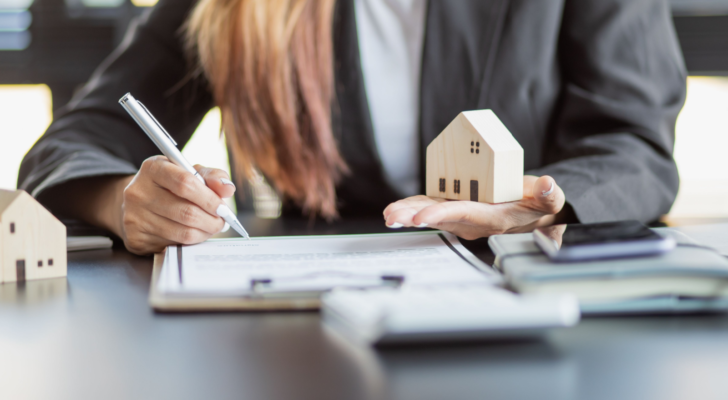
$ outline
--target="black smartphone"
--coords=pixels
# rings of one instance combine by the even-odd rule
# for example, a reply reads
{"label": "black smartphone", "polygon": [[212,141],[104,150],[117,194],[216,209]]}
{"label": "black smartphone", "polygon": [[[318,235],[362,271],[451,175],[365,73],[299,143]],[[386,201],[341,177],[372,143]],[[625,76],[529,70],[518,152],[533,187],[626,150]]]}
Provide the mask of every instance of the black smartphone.
{"label": "black smartphone", "polygon": [[656,233],[638,221],[629,220],[614,222],[587,224],[576,224],[556,225],[543,228],[539,228],[534,231],[534,240],[539,247],[552,261],[561,262],[566,262],[601,259],[633,257],[655,255],[668,252],[676,246],[676,242],[671,238],[664,237]]}

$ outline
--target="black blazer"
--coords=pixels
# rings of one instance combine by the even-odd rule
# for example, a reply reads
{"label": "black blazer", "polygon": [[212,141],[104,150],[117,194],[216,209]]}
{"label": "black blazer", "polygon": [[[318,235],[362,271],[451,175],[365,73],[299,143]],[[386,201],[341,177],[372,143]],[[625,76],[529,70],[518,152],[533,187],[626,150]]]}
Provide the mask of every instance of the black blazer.
{"label": "black blazer", "polygon": [[[460,111],[492,108],[524,148],[526,173],[553,176],[566,193],[566,199],[581,222],[627,219],[654,220],[671,209],[678,187],[678,173],[672,157],[675,121],[685,99],[686,73],[666,0],[429,0],[422,66],[420,116],[422,191],[426,147]],[[184,80],[190,69],[182,47],[180,29],[195,0],[164,0],[132,25],[122,45],[100,66],[87,85],[60,111],[46,133],[23,160],[18,185],[51,207],[54,199],[42,194],[52,186],[83,177],[136,173],[143,160],[160,152],[116,102],[126,91],[143,101],[181,145],[186,142],[213,103],[204,80]],[[337,188],[342,214],[366,213],[379,216],[386,205],[399,197],[386,182],[375,145],[360,65],[353,0],[340,0],[335,15],[335,75],[337,94],[334,122],[341,150],[352,172]]]}

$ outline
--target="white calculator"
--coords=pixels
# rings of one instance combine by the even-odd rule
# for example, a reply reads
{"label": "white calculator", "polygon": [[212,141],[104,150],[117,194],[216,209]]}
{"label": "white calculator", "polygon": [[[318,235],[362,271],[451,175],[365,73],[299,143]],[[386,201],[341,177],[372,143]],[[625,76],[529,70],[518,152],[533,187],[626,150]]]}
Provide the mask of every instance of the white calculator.
{"label": "white calculator", "polygon": [[359,341],[377,345],[419,342],[519,338],[538,336],[548,329],[575,326],[581,318],[577,297],[570,295],[518,295],[501,288],[488,285],[458,285],[430,287],[403,287],[399,289],[336,290],[322,296],[322,313],[324,324]]}

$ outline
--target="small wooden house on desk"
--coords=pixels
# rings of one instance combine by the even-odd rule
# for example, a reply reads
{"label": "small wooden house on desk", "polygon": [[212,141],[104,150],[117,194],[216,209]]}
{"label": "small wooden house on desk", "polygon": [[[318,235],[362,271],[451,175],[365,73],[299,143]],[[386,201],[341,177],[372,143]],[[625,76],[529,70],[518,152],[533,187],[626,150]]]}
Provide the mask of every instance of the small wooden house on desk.
{"label": "small wooden house on desk", "polygon": [[460,113],[428,147],[426,157],[426,196],[458,200],[466,200],[489,203],[500,203],[520,200],[523,196],[524,153],[522,148],[505,126],[491,110],[479,110]]}
{"label": "small wooden house on desk", "polygon": [[66,227],[31,196],[23,190],[9,191],[0,189],[0,282],[22,282],[26,280],[61,277],[67,275]]}

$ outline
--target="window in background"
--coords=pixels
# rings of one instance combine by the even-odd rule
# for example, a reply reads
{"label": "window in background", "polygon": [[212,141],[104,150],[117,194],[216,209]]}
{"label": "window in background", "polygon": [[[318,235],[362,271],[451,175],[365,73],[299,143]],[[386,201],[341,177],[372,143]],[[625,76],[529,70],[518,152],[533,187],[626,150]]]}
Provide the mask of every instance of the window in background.
{"label": "window in background", "polygon": [[17,51],[26,49],[30,45],[31,39],[31,34],[28,30],[32,21],[32,15],[28,9],[32,4],[34,0],[0,0],[0,51]]}
{"label": "window in background", "polygon": [[0,85],[0,144],[0,188],[7,189],[15,189],[19,167],[23,157],[47,128],[52,119],[51,90],[45,85]]}
{"label": "window in background", "polygon": [[678,119],[676,136],[675,157],[680,172],[681,184],[676,202],[669,215],[669,220],[681,218],[728,218],[728,157],[725,152],[728,147],[728,77],[690,77],[688,81],[688,94],[686,104]]}
{"label": "window in background", "polygon": [[150,7],[155,5],[158,1],[159,0],[131,0],[133,5],[140,7]]}

